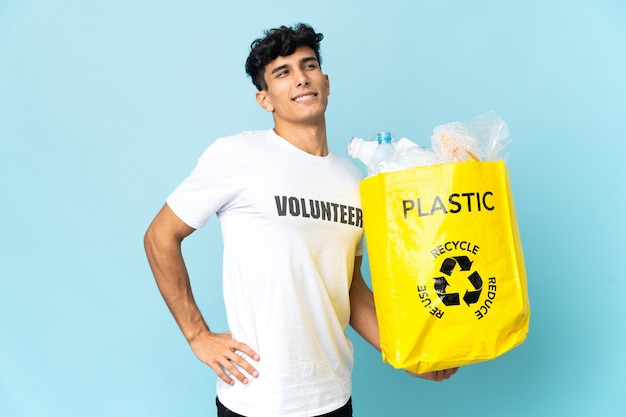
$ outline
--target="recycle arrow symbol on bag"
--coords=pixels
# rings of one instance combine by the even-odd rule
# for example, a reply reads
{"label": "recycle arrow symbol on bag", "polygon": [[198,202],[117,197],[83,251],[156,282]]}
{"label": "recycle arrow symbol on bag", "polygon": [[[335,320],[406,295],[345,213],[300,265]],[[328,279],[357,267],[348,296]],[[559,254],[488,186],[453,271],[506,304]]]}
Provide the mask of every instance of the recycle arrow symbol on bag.
{"label": "recycle arrow symbol on bag", "polygon": [[[450,277],[458,264],[460,271],[470,271],[473,263],[467,256],[457,256],[444,259],[440,268],[440,272]],[[445,289],[450,285],[445,277],[436,277],[434,287],[437,294],[445,306],[460,305],[460,293],[447,293]],[[468,277],[468,279],[475,291],[466,290],[463,300],[468,306],[478,302],[482,289],[482,279],[477,271],[473,271]]]}

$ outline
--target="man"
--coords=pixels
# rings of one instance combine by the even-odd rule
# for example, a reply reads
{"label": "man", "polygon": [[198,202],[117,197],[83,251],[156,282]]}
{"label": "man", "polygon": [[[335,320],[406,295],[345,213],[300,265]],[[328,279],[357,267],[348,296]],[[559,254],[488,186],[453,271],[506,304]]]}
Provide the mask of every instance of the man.
{"label": "man", "polygon": [[[328,76],[322,73],[319,44],[323,37],[309,26],[301,24],[293,28],[282,27],[265,32],[265,37],[254,41],[245,68],[257,88],[256,99],[261,107],[273,115],[274,129],[244,133],[216,140],[204,153],[190,176],[173,192],[146,232],[145,249],[157,284],[165,301],[196,356],[218,375],[217,396],[218,416],[351,416],[351,374],[353,362],[352,345],[344,333],[348,324],[380,351],[377,323],[372,293],[363,280],[360,270],[362,254],[362,221],[358,188],[360,173],[350,162],[328,151],[325,117],[330,85]],[[219,217],[224,243],[223,286],[229,333],[214,333],[209,329],[195,302],[181,251],[181,241],[206,222],[213,213]],[[456,369],[420,375],[427,379],[439,381],[450,377]]]}

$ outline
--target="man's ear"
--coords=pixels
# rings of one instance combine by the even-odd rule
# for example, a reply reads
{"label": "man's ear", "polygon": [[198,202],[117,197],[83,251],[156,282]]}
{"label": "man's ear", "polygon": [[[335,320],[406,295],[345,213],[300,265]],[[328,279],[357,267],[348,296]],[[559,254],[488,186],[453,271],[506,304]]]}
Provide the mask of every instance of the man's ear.
{"label": "man's ear", "polygon": [[268,99],[266,90],[256,91],[256,99],[258,104],[264,109],[269,112],[274,112],[274,108],[269,99]]}
{"label": "man's ear", "polygon": [[330,95],[330,85],[329,78],[327,74],[324,74],[326,88],[327,90],[327,95]]}

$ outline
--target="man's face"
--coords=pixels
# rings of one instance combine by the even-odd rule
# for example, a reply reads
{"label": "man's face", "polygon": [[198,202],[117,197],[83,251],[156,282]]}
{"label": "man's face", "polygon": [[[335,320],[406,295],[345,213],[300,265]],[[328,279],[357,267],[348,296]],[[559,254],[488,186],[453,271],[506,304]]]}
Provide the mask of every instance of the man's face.
{"label": "man's face", "polygon": [[267,88],[257,93],[256,97],[259,104],[268,111],[273,112],[276,124],[285,123],[308,124],[317,123],[323,116],[327,105],[329,93],[329,81],[327,75],[322,74],[321,68],[313,50],[304,46],[299,48],[291,55],[277,58],[265,67],[264,77],[267,84]]}

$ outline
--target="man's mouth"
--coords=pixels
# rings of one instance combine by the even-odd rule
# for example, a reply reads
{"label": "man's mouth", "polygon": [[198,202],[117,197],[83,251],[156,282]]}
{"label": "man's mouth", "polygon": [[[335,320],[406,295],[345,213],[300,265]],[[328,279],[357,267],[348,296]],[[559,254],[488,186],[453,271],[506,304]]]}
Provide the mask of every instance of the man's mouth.
{"label": "man's mouth", "polygon": [[315,97],[317,95],[313,93],[310,94],[307,94],[295,97],[293,100],[296,102],[301,102],[309,100]]}

